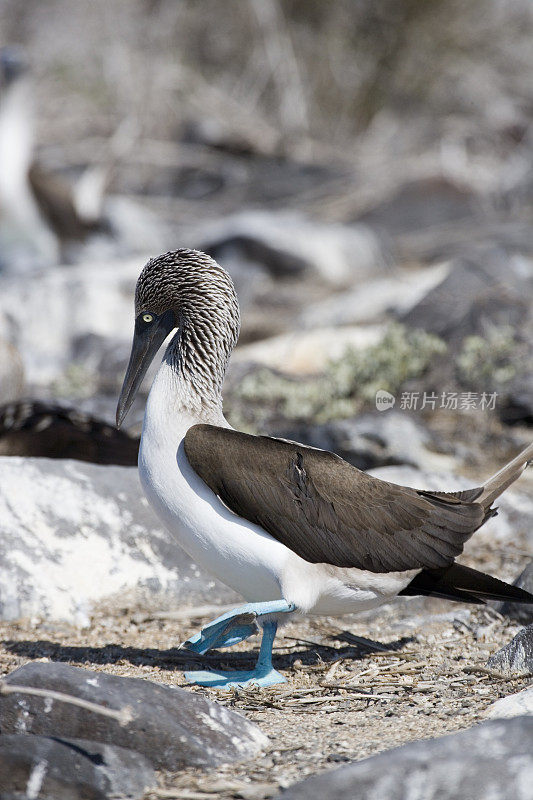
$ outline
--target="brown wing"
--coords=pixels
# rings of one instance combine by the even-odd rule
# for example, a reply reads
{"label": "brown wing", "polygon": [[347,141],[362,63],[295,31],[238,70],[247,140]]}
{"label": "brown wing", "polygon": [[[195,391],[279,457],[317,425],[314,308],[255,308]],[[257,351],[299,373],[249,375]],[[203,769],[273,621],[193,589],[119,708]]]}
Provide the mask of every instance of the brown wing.
{"label": "brown wing", "polygon": [[448,566],[462,551],[464,543],[491,513],[475,500],[483,489],[474,489],[456,493],[432,493],[395,485],[367,475],[332,453],[273,438],[253,436],[229,429],[208,425],[195,425],[187,432],[184,444],[187,457],[193,469],[234,513],[258,524],[274,537],[307,561],[384,572]]}

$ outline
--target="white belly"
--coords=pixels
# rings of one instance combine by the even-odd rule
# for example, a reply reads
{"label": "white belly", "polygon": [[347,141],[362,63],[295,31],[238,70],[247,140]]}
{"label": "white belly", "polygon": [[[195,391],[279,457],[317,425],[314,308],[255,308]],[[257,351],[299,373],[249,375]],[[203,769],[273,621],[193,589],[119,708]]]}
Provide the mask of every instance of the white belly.
{"label": "white belly", "polygon": [[163,447],[144,429],[139,455],[139,471],[141,483],[149,502],[172,536],[197,564],[210,572],[251,602],[276,599],[282,597],[279,576],[289,552],[285,546],[275,540],[259,528],[232,513],[194,472],[187,461],[182,439],[170,449],[167,442]]}
{"label": "white belly", "polygon": [[[139,475],[147,498],[156,513],[178,544],[202,567],[239,593],[250,603],[283,598],[305,612],[334,615],[364,610],[388,601],[410,581],[416,571],[385,576],[354,569],[341,569],[322,564],[312,564],[302,559],[259,527],[231,512],[192,469],[185,454],[183,440],[187,429],[199,420],[168,407],[168,392],[163,381],[165,377],[163,364],[152,388],[147,406],[139,455]],[[226,424],[222,417],[219,424]]]}

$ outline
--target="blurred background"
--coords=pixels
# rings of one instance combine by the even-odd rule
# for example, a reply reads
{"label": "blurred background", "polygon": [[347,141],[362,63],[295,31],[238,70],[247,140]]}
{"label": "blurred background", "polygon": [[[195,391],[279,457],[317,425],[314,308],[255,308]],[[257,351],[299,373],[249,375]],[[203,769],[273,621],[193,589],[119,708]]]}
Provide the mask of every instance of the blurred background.
{"label": "blurred background", "polygon": [[230,422],[242,429],[286,436],[334,450],[361,468],[406,464],[428,470],[453,468],[485,472],[530,439],[533,420],[533,80],[533,8],[528,0],[329,0],[157,0],[42,0],[38,3],[0,0],[0,403],[0,454],[68,457],[104,463],[134,464],[143,406],[141,395],[126,433],[115,432],[113,423],[117,396],[129,354],[135,281],[147,257],[182,246],[206,250],[231,272],[244,313],[242,335],[227,378],[225,409]]}

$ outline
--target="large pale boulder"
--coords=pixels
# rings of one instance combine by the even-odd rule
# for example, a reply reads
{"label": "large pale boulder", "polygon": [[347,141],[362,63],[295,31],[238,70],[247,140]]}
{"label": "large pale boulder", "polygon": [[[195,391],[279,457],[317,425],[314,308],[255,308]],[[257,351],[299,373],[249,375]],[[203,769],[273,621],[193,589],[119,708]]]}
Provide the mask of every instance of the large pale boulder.
{"label": "large pale boulder", "polygon": [[380,325],[369,325],[367,326],[349,326],[341,328],[318,328],[307,331],[295,331],[283,334],[242,346],[236,349],[232,357],[232,364],[257,363],[292,375],[312,375],[323,371],[331,361],[339,359],[351,348],[358,349],[376,345],[384,335],[384,328]]}
{"label": "large pale boulder", "polygon": [[489,706],[485,712],[485,716],[492,719],[505,719],[527,715],[533,715],[533,686],[529,686],[521,691],[501,698]]}
{"label": "large pale boulder", "polygon": [[15,343],[22,357],[28,383],[46,384],[60,376],[72,361],[74,344],[81,338],[91,334],[116,342],[129,341],[133,328],[133,296],[136,279],[147,258],[142,256],[118,261],[97,261],[69,267],[57,267],[21,280],[18,275],[0,276],[0,311],[10,315],[10,340]]}
{"label": "large pale boulder", "polygon": [[136,468],[94,465],[75,461],[0,457],[0,619],[11,619],[33,615],[85,624],[94,603],[113,596],[143,602],[163,600],[170,605],[200,601],[213,603],[230,599],[231,593],[210,576],[201,572],[158,521],[143,495]]}

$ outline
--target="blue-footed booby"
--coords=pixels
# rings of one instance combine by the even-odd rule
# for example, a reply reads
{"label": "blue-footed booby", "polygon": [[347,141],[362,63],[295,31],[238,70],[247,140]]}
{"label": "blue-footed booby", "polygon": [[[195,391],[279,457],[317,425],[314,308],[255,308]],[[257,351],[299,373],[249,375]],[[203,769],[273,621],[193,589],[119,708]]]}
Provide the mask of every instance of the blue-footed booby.
{"label": "blue-footed booby", "polygon": [[285,680],[272,666],[272,647],[278,622],[298,614],[340,615],[379,606],[400,594],[421,594],[477,603],[490,599],[510,599],[533,603],[533,594],[454,562],[469,537],[496,511],[492,502],[518,477],[533,456],[533,443],[481,487],[455,492],[415,490],[371,477],[334,454],[286,440],[248,434],[232,429],[222,414],[222,385],[229,357],[237,341],[240,324],[239,306],[231,278],[219,264],[202,252],[183,248],[150,260],[140,274],[135,291],[135,328],[132,350],[117,408],[117,426],[122,423],[151,361],[167,337],[173,332],[147,401],[139,454],[139,474],[146,496],[160,519],[194,560],[244,597],[246,604],[214,620],[183,645],[200,655],[214,647],[232,646],[264,628],[257,668],[244,672],[197,671],[186,674],[189,681],[214,686],[271,685]]}
{"label": "blue-footed booby", "polygon": [[49,265],[58,262],[63,247],[69,242],[85,240],[90,234],[103,230],[102,207],[105,182],[97,167],[88,167],[73,188],[61,175],[50,172],[34,157],[33,116],[33,95],[30,69],[23,50],[15,46],[0,47],[0,219],[1,261],[20,263],[13,253],[21,251],[31,257],[30,263]]}

